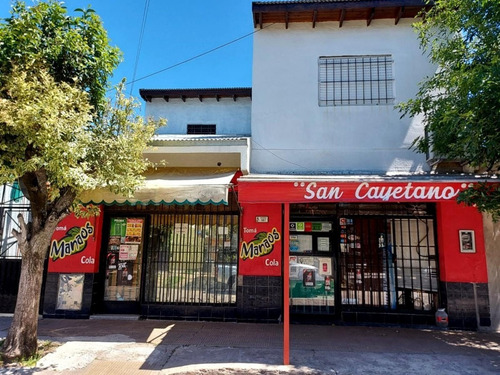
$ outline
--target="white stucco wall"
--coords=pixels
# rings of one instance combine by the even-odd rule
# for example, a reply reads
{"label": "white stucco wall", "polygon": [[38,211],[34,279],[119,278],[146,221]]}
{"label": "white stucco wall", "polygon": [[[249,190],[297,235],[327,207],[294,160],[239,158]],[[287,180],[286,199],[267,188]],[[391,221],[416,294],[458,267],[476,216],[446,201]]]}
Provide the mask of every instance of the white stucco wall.
{"label": "white stucco wall", "polygon": [[318,57],[324,56],[391,54],[394,60],[393,69],[395,84],[396,103],[407,100],[417,92],[417,83],[424,77],[435,71],[421,51],[410,21],[402,20],[395,26],[393,20],[382,21],[376,20],[368,28],[365,21],[345,22],[341,29],[338,22],[319,23],[314,29],[310,23],[291,23],[287,30],[283,24],[269,26],[254,35],[251,171],[255,173],[348,173],[352,172],[385,173],[412,173],[429,169],[424,156],[407,150],[415,136],[421,134],[423,129],[418,121],[407,118],[400,119],[401,114],[392,105],[379,105],[320,107],[318,103]]}
{"label": "white stucco wall", "polygon": [[198,99],[186,99],[185,102],[180,99],[171,99],[167,102],[161,98],[153,98],[151,102],[146,102],[146,117],[150,117],[157,118],[161,117],[166,118],[168,122],[166,127],[160,128],[157,134],[187,134],[187,124],[215,124],[217,135],[250,135],[250,124],[251,108],[252,102],[250,98],[242,98],[238,97],[236,101],[230,98],[222,98],[218,101],[214,98],[203,98],[203,102]]}

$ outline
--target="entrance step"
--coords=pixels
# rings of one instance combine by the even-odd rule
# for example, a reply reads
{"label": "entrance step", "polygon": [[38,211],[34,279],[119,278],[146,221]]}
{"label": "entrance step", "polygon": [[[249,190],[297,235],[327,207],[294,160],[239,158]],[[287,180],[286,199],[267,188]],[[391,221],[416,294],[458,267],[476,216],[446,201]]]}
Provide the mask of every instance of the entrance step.
{"label": "entrance step", "polygon": [[137,320],[141,319],[139,315],[131,314],[98,314],[94,315],[90,315],[89,319],[94,320]]}

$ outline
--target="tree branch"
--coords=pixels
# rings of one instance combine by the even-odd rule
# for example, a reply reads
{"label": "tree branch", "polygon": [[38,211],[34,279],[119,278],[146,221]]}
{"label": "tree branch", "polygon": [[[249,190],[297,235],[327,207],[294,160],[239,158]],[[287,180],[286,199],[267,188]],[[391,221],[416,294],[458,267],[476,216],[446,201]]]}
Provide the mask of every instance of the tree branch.
{"label": "tree branch", "polygon": [[22,256],[24,256],[25,250],[27,247],[26,245],[29,240],[31,236],[30,230],[31,226],[28,222],[28,224],[24,221],[24,217],[21,213],[17,216],[19,223],[19,225],[21,229],[20,231],[15,230],[17,229],[12,229],[12,233],[13,235],[16,239],[18,244],[18,248],[20,251]]}

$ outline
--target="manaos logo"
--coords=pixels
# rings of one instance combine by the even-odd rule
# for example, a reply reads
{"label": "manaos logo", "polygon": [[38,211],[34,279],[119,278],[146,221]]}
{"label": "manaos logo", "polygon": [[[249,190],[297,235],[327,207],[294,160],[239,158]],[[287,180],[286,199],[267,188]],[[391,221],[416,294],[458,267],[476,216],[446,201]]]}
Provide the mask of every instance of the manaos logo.
{"label": "manaos logo", "polygon": [[274,244],[281,239],[280,234],[276,228],[273,228],[271,232],[261,232],[257,233],[251,241],[247,242],[243,241],[241,246],[240,257],[242,260],[251,259],[258,257],[264,256],[270,254],[274,249]]}
{"label": "manaos logo", "polygon": [[88,239],[94,232],[94,228],[88,220],[85,225],[81,227],[76,226],[69,229],[66,233],[64,237],[59,240],[53,240],[50,247],[49,257],[54,261],[84,251],[87,246]]}

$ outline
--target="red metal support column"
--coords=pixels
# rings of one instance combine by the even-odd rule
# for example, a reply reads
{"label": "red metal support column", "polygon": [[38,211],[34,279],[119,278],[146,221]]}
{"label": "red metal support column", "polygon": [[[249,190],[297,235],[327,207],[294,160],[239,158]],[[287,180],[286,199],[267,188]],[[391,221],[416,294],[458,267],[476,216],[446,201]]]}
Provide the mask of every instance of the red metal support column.
{"label": "red metal support column", "polygon": [[290,323],[289,311],[290,313],[289,302],[289,226],[289,216],[290,218],[289,212],[290,210],[289,203],[284,203],[284,228],[283,233],[284,239],[283,244],[284,248],[283,255],[283,297],[284,327],[283,358],[284,365],[289,365],[290,361],[290,337],[289,333]]}

